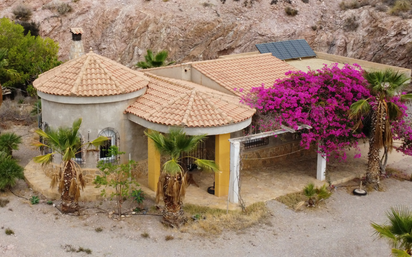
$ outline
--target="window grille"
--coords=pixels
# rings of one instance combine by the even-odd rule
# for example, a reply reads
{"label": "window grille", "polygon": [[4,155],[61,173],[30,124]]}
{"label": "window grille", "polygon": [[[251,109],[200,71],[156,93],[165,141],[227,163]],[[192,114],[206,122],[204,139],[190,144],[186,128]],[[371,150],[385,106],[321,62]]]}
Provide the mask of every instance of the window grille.
{"label": "window grille", "polygon": [[106,128],[100,132],[98,136],[103,136],[108,138],[108,140],[103,143],[100,147],[99,155],[99,159],[102,161],[109,162],[114,162],[115,160],[115,156],[111,155],[110,155],[108,151],[111,146],[118,146],[119,138],[118,132],[117,134],[114,129],[110,128]]}

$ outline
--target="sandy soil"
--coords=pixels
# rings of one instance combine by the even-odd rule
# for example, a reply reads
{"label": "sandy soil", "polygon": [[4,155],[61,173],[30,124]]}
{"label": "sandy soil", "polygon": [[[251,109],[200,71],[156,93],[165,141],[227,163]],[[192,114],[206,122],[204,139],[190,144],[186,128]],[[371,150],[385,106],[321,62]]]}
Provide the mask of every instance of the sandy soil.
{"label": "sandy soil", "polygon": [[[267,206],[270,211],[270,217],[258,225],[239,231],[224,231],[221,235],[215,236],[202,235],[196,231],[184,233],[180,231],[163,227],[160,222],[160,216],[152,215],[133,215],[120,221],[111,219],[103,210],[114,210],[114,204],[108,201],[85,204],[87,208],[82,211],[80,216],[62,215],[53,205],[48,205],[43,201],[37,205],[31,205],[27,198],[35,194],[21,181],[12,191],[23,198],[17,196],[9,192],[0,193],[0,197],[11,201],[4,208],[0,208],[0,256],[176,256],[359,256],[390,256],[390,248],[386,241],[375,239],[370,221],[381,223],[386,220],[385,213],[391,206],[404,205],[411,207],[412,197],[412,183],[388,179],[383,181],[386,192],[373,192],[364,197],[353,196],[343,187],[338,187],[323,209],[309,209],[299,212],[294,212],[279,202],[272,200],[267,202]],[[27,144],[30,138],[26,128],[22,127],[15,132],[26,136],[24,146],[14,154],[22,165],[38,153]],[[390,167],[397,168],[410,174],[412,170],[409,156],[392,163]],[[89,255],[84,252],[70,252],[68,245],[76,249],[82,247],[93,252]],[[5,235],[6,228],[14,230],[14,235]],[[149,238],[142,237],[142,233],[147,233]],[[95,228],[102,228],[102,232],[96,232]],[[166,236],[172,236],[173,240],[166,240]],[[132,208],[126,204],[125,208]]]}

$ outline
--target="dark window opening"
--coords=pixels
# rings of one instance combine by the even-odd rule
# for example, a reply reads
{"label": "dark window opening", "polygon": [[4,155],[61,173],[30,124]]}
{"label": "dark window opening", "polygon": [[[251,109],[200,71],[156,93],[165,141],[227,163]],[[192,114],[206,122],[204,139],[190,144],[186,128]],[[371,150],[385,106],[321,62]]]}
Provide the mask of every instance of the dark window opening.
{"label": "dark window opening", "polygon": [[111,156],[109,154],[109,148],[113,145],[111,144],[112,140],[109,136],[108,138],[110,139],[106,141],[100,146],[100,156],[101,160],[103,158],[110,158]]}

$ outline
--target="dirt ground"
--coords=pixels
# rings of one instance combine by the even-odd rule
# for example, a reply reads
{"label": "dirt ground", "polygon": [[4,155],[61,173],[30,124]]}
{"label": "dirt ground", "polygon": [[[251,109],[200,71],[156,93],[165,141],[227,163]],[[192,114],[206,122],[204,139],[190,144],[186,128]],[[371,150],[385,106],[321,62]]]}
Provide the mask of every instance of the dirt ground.
{"label": "dirt ground", "polygon": [[[180,230],[167,228],[160,223],[161,217],[154,211],[149,211],[150,215],[131,215],[120,220],[110,219],[108,212],[114,210],[115,204],[109,201],[90,203],[80,203],[85,207],[79,216],[62,215],[53,205],[47,205],[45,198],[38,205],[32,205],[27,199],[35,194],[21,180],[12,192],[0,192],[0,198],[11,201],[4,207],[0,207],[0,256],[175,256],[359,256],[390,256],[390,246],[383,240],[376,240],[370,222],[385,222],[385,213],[391,206],[404,205],[412,208],[412,182],[387,179],[382,182],[387,190],[383,192],[373,192],[363,197],[350,195],[345,187],[337,187],[331,198],[327,200],[326,206],[320,209],[307,209],[297,212],[274,200],[266,202],[270,216],[251,228],[236,231],[226,230],[217,236],[185,229]],[[23,166],[38,153],[30,144],[34,127],[17,127],[12,130],[24,137],[24,144],[13,154]],[[391,164],[391,167],[412,174],[411,157],[404,157]],[[129,210],[135,206],[128,202],[123,208]],[[148,207],[153,206],[153,202],[149,201],[144,204]],[[14,234],[6,235],[6,229],[12,230]],[[86,250],[92,250],[89,255]]]}

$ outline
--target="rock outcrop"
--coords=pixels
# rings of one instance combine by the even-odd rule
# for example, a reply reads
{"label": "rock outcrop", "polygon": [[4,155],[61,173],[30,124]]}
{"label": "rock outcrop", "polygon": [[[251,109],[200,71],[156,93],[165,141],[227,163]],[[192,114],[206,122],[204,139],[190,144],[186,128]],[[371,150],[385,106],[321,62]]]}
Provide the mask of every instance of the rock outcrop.
{"label": "rock outcrop", "polygon": [[[412,20],[388,15],[369,5],[353,10],[342,11],[339,7],[340,0],[331,0],[327,1],[309,0],[308,4],[300,0],[281,0],[277,1],[265,0],[227,0],[224,4],[219,0],[85,0],[72,1],[28,0],[23,1],[3,0],[0,4],[0,17],[13,17],[12,11],[15,6],[25,3],[33,8],[33,21],[40,23],[41,35],[49,37],[59,42],[61,60],[67,60],[71,42],[70,27],[81,27],[85,31],[83,38],[85,49],[92,47],[94,51],[131,67],[142,59],[148,49],[158,50],[167,49],[171,59],[180,62],[211,59],[226,54],[256,51],[255,44],[259,43],[302,38],[307,40],[314,50],[393,65],[411,68],[412,46]],[[55,7],[65,2],[71,5],[72,11],[61,15]],[[288,16],[284,11],[287,6],[298,10],[298,16]]]}

